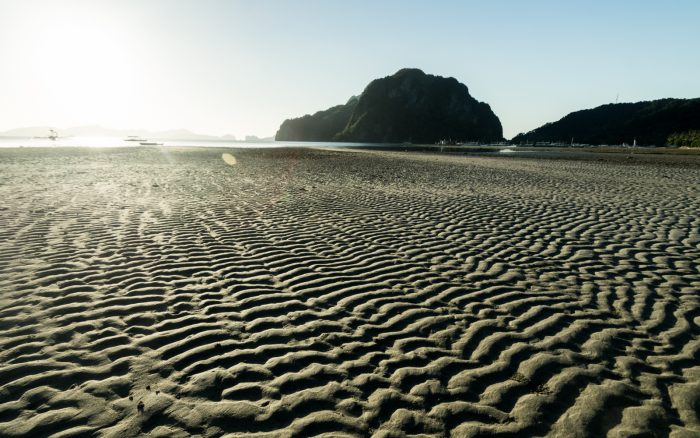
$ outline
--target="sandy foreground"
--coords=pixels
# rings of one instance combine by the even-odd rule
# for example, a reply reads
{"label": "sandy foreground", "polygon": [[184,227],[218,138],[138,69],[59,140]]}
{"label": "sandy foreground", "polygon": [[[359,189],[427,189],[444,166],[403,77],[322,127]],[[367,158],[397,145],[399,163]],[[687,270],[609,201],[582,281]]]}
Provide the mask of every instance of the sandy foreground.
{"label": "sandy foreground", "polygon": [[407,153],[287,149],[256,150],[190,149],[25,149],[0,149],[0,436],[56,437],[207,436],[423,436],[427,437],[514,436],[700,436],[700,167],[669,163],[450,156]]}

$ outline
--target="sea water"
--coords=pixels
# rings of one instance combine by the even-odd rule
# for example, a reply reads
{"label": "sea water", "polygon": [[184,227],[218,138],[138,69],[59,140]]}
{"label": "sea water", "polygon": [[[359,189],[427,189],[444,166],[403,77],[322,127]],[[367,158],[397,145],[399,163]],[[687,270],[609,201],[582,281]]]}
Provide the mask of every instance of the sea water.
{"label": "sea water", "polygon": [[[254,142],[230,140],[206,139],[169,139],[149,138],[145,141],[169,147],[209,147],[242,148],[306,147],[335,147],[380,146],[372,143],[316,142],[282,141],[258,141]],[[0,148],[33,147],[142,147],[139,141],[128,141],[124,138],[114,137],[75,136],[69,137],[60,137],[55,140],[43,137],[6,137],[0,136]]]}

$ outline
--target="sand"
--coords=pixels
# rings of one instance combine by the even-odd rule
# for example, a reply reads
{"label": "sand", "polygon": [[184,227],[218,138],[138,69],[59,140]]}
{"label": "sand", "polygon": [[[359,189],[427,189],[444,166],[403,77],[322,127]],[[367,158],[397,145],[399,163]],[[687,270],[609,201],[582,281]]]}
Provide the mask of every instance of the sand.
{"label": "sand", "polygon": [[700,167],[647,162],[432,155],[412,153],[285,149],[0,149],[0,436],[56,437],[207,436],[445,437],[496,436],[625,437],[629,436],[700,436]]}

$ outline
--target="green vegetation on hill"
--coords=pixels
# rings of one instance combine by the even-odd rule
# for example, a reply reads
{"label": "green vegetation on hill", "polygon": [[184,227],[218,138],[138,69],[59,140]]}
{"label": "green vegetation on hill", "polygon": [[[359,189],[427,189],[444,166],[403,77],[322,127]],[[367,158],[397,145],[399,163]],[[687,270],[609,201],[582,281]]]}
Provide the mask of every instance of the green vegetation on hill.
{"label": "green vegetation on hill", "polygon": [[333,141],[338,132],[344,129],[358,101],[358,97],[354,96],[346,104],[335,106],[323,111],[319,111],[312,115],[308,115],[298,118],[285,120],[280,127],[275,137],[276,140],[297,141]]}
{"label": "green vegetation on hill", "polygon": [[700,148],[700,130],[694,130],[681,133],[675,133],[669,136],[667,142],[668,146],[689,147],[696,147]]}
{"label": "green vegetation on hill", "polygon": [[670,135],[700,128],[700,98],[694,99],[664,99],[633,103],[609,104],[590,109],[573,112],[556,122],[546,124],[530,132],[517,135],[511,141],[516,144],[531,144],[535,142],[554,142],[569,143],[572,138],[578,143],[598,145],[602,144],[617,145],[625,143],[631,144],[636,140],[637,144],[662,146],[666,144]]}
{"label": "green vegetation on hill", "polygon": [[502,129],[500,121],[487,104],[479,102],[469,95],[468,88],[455,79],[429,75],[417,69],[402,69],[394,75],[372,81],[356,100],[352,99],[345,105],[341,105],[300,118],[285,120],[276,135],[276,140],[373,142],[394,143],[402,142],[423,143],[434,143],[441,140],[490,142],[502,140]]}

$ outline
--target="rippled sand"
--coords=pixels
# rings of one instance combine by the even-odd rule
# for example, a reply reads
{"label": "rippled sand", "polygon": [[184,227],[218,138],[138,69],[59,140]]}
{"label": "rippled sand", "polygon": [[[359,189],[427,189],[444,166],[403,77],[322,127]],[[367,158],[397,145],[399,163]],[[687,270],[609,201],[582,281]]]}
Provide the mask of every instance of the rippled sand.
{"label": "rippled sand", "polygon": [[485,157],[452,157],[399,153],[296,150],[138,149],[0,149],[0,436],[346,436],[654,436],[698,437],[700,394],[700,167],[670,165]]}

